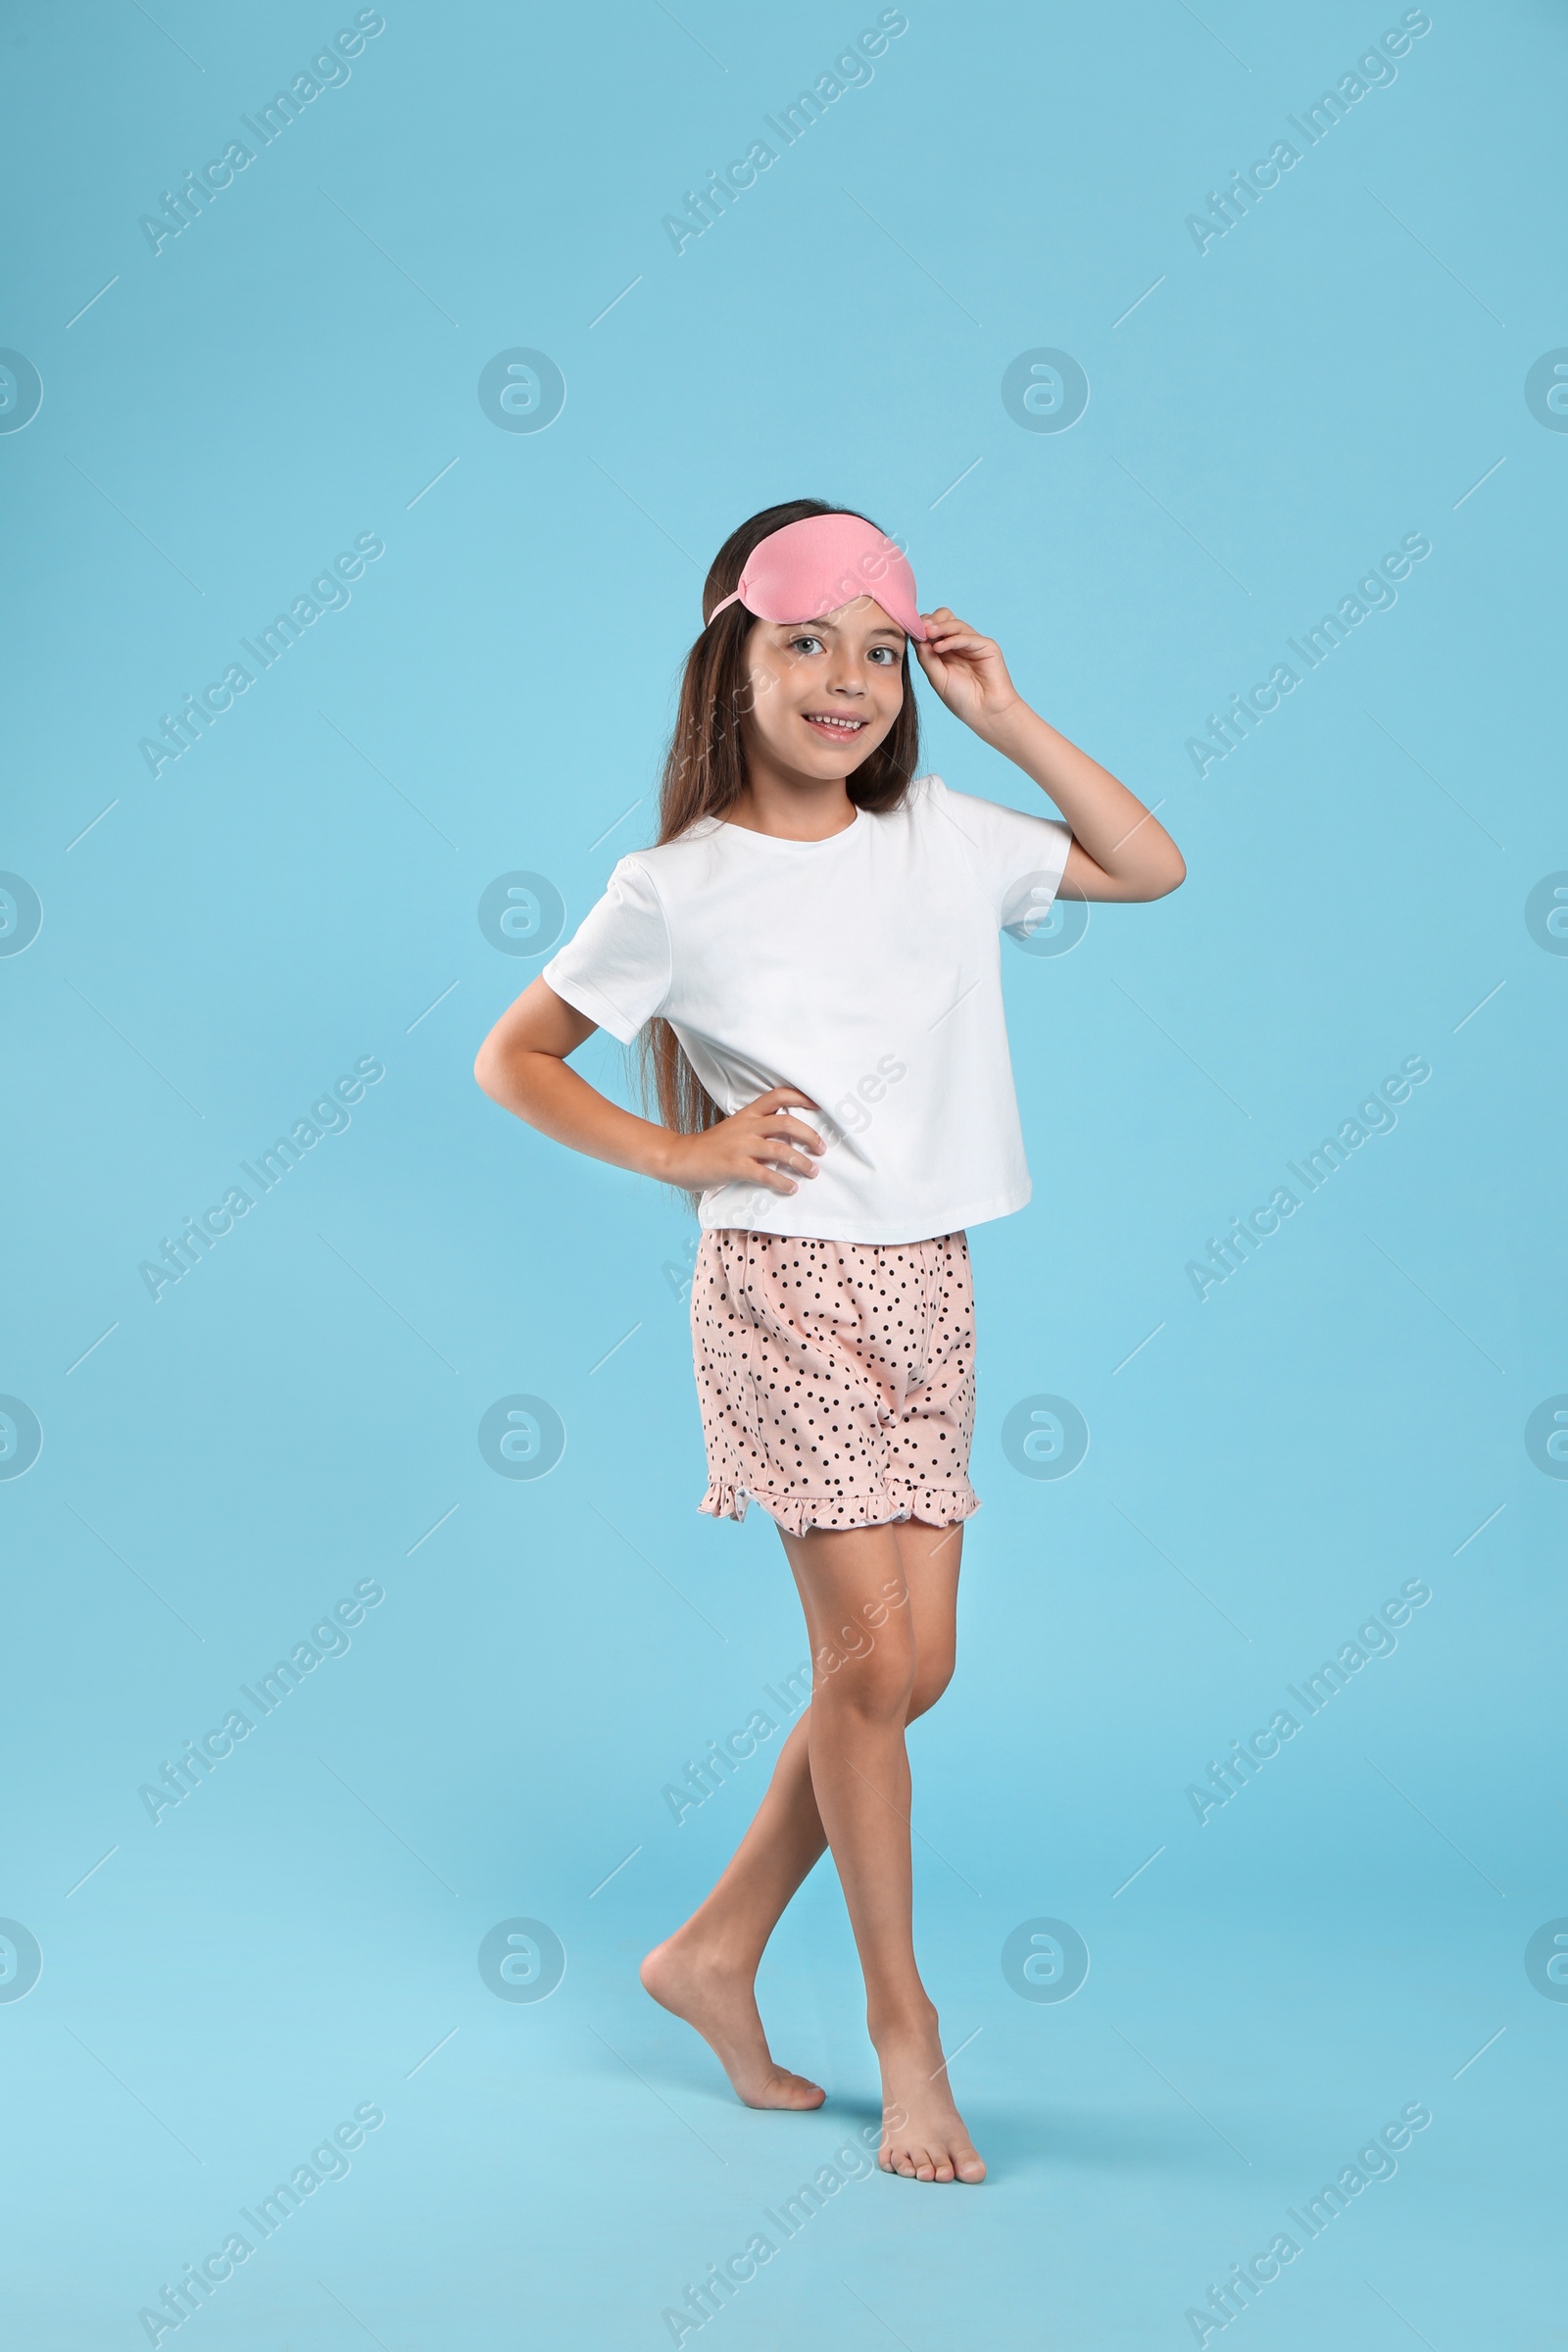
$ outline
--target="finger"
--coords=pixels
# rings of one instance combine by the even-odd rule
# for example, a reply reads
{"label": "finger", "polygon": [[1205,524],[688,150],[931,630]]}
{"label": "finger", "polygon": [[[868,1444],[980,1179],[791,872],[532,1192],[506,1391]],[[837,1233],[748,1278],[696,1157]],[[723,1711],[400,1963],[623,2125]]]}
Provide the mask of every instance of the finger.
{"label": "finger", "polygon": [[745,1107],[751,1110],[766,1112],[791,1106],[818,1109],[819,1105],[799,1088],[787,1085],[781,1085],[766,1092]]}
{"label": "finger", "polygon": [[819,1154],[825,1150],[825,1142],[817,1132],[803,1122],[784,1116],[777,1116],[767,1121],[765,1131],[767,1138],[796,1144],[808,1151]]}
{"label": "finger", "polygon": [[751,1147],[752,1155],[770,1163],[814,1177],[818,1170],[810,1160],[802,1158],[787,1137],[766,1136]]}
{"label": "finger", "polygon": [[750,1174],[741,1180],[759,1184],[766,1189],[783,1194],[794,1194],[799,1186],[792,1180],[775,1171],[768,1162],[759,1159],[750,1162]]}
{"label": "finger", "polygon": [[760,1111],[757,1105],[752,1105],[735,1116],[749,1124],[755,1124],[764,1139],[775,1139],[818,1152],[826,1147],[817,1131],[804,1121],[790,1117],[787,1112]]}
{"label": "finger", "polygon": [[756,1150],[756,1156],[766,1158],[777,1164],[813,1177],[818,1173],[814,1160],[801,1155],[796,1148],[791,1146],[787,1138],[763,1138]]}

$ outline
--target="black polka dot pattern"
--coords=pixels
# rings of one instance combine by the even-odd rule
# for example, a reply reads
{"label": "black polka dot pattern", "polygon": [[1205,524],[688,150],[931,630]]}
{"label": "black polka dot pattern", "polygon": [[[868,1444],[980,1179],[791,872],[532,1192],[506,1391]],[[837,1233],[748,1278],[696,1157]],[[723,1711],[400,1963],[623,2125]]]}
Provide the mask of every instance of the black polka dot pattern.
{"label": "black polka dot pattern", "polygon": [[975,1404],[973,1292],[967,1241],[962,1231],[910,1245],[870,1245],[716,1228],[702,1236],[690,1294],[694,1358],[710,1480],[700,1511],[741,1520],[752,1497],[787,1532],[853,1528],[914,1519],[940,1527],[965,1519],[981,1506],[967,1476]]}

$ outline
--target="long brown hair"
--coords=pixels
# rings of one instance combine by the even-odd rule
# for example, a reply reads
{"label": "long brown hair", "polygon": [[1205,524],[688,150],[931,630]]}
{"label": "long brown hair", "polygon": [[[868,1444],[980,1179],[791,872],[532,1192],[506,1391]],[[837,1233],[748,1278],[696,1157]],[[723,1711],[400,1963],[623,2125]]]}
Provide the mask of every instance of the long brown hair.
{"label": "long brown hair", "polygon": [[[760,511],[731,533],[713,560],[703,591],[704,629],[687,656],[661,789],[658,846],[671,841],[702,817],[722,817],[748,783],[740,724],[752,702],[745,647],[755,616],[735,603],[712,620],[713,608],[736,590],[748,558],[762,540],[790,524],[813,516],[856,512],[802,498]],[[657,1102],[660,1123],[680,1133],[701,1134],[724,1116],[703,1086],[667,1021],[656,1018],[639,1033],[640,1076],[644,1102]],[[880,815],[901,804],[918,760],[918,719],[906,642],[903,659],[904,697],[898,716],[887,736],[845,782],[854,806]]]}

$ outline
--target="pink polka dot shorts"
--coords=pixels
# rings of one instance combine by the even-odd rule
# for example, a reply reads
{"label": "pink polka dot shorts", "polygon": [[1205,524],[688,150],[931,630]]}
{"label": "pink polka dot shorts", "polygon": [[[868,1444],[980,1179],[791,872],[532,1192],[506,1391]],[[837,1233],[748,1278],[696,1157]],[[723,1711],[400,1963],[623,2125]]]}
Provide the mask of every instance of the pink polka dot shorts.
{"label": "pink polka dot shorts", "polygon": [[942,1527],[965,1519],[981,1506],[967,1476],[975,1407],[973,1293],[967,1240],[962,1231],[909,1245],[871,1245],[719,1229],[702,1237],[690,1294],[694,1359],[710,1479],[700,1511],[742,1521],[753,1497],[787,1533],[870,1526],[911,1519]]}

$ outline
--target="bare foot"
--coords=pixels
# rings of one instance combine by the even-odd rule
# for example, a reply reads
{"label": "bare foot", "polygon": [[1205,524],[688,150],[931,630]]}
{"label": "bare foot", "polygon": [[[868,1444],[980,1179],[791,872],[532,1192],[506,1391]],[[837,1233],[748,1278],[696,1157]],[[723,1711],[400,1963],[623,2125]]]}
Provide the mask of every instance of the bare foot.
{"label": "bare foot", "polygon": [[821,2086],[773,2063],[756,2002],[752,1976],[725,1964],[682,1930],[649,1953],[638,1971],[643,1985],[659,2003],[693,2027],[713,2049],[740,2100],[753,2108],[801,2110],[819,2107],[827,2096]]}
{"label": "bare foot", "polygon": [[952,2097],[934,2012],[928,2028],[887,2036],[878,2044],[883,2080],[884,2130],[877,2160],[882,2170],[926,2181],[978,2183],[986,2178],[986,2167],[972,2143]]}

